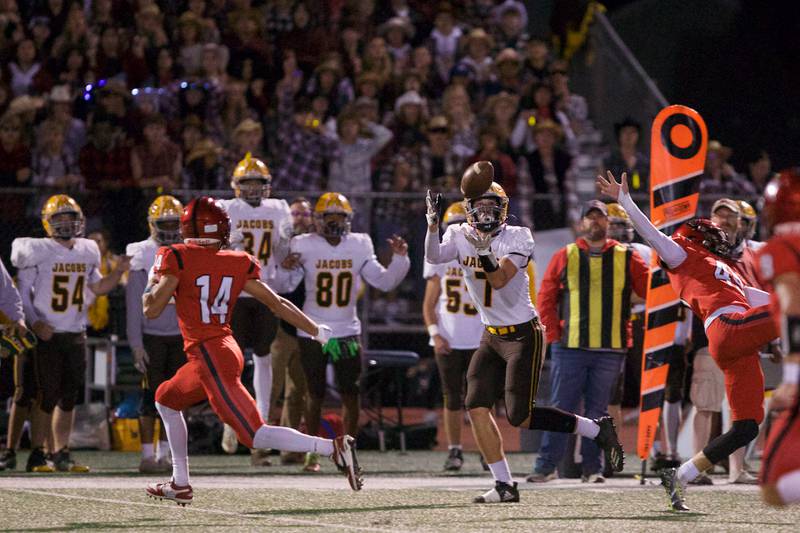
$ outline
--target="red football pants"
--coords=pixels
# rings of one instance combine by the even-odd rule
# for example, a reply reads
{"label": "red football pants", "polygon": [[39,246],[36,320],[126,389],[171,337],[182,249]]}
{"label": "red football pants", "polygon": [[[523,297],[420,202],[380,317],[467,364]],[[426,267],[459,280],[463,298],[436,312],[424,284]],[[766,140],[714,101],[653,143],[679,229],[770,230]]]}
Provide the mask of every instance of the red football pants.
{"label": "red football pants", "polygon": [[253,398],[242,384],[240,378],[243,367],[243,354],[232,336],[226,336],[212,339],[196,345],[187,352],[187,363],[181,367],[171,379],[162,383],[157,390],[155,398],[157,402],[172,409],[180,411],[207,398],[212,408],[222,421],[234,428],[240,442],[251,449],[255,433],[264,423]]}
{"label": "red football pants", "polygon": [[761,484],[774,486],[783,475],[793,471],[800,470],[800,401],[793,408],[785,411],[771,429],[770,434],[764,453],[760,478]]}
{"label": "red football pants", "polygon": [[764,378],[759,359],[759,349],[780,335],[777,326],[771,316],[767,305],[749,309],[743,313],[733,313],[722,315],[713,321],[706,331],[709,343],[709,352],[724,374],[726,391],[732,414],[732,421],[753,419],[759,424],[763,419]]}

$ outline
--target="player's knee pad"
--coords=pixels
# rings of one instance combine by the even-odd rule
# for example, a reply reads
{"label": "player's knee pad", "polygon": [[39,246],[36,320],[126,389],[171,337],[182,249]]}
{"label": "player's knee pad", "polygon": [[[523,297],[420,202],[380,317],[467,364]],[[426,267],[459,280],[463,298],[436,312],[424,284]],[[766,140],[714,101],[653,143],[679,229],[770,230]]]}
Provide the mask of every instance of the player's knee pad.
{"label": "player's knee pad", "polygon": [[747,445],[758,436],[759,428],[755,420],[751,419],[734,421],[730,430],[710,442],[703,451],[710,462],[715,464],[729,455],[738,449]]}
{"label": "player's knee pad", "polygon": [[[178,395],[168,385],[168,381],[161,383],[156,391],[154,398],[156,403],[174,410],[181,410],[176,408],[176,406],[180,405]],[[159,414],[160,410],[158,410]]]}

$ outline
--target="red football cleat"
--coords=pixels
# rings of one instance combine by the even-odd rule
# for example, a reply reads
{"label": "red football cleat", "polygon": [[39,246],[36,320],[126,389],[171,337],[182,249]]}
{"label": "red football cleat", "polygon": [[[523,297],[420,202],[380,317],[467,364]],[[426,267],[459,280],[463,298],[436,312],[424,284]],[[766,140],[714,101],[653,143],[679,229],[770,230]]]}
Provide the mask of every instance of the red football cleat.
{"label": "red football cleat", "polygon": [[177,485],[171,480],[168,482],[149,484],[146,488],[146,492],[149,497],[161,500],[165,499],[175,501],[178,505],[185,506],[191,503],[193,498],[193,491],[191,485],[181,486]]}

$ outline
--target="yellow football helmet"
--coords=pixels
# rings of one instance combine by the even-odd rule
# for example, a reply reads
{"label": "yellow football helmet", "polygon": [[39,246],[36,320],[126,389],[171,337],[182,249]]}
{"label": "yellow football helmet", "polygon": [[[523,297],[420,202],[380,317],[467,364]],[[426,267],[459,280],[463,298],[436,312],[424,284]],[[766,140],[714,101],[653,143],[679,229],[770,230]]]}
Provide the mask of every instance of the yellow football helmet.
{"label": "yellow football helmet", "polygon": [[452,224],[457,224],[467,221],[467,214],[463,202],[454,202],[446,210],[442,218],[442,224],[444,228]]}
{"label": "yellow football helmet", "polygon": [[233,172],[231,182],[231,187],[235,190],[236,196],[253,206],[258,206],[263,198],[268,198],[270,194],[272,177],[269,168],[264,162],[257,158],[252,157],[251,153],[247,152],[244,159],[238,163]]}
{"label": "yellow football helmet", "polygon": [[[478,230],[488,234],[507,222],[509,198],[503,188],[497,182],[492,182],[490,188],[482,195],[478,197],[464,200],[464,205],[466,213],[466,219],[469,224]],[[492,199],[496,202],[495,206],[482,205],[481,207],[474,204],[485,199]]]}
{"label": "yellow football helmet", "polygon": [[634,230],[628,214],[624,207],[617,203],[607,203],[609,227],[608,232],[609,237],[623,243],[629,243],[633,241],[634,235]]}
{"label": "yellow football helmet", "polygon": [[147,218],[151,236],[155,241],[162,245],[174,244],[181,241],[180,230],[180,218],[183,212],[183,206],[179,200],[172,196],[168,195],[161,195],[152,202],[148,210],[148,216]]}
{"label": "yellow football helmet", "polygon": [[[83,235],[85,220],[84,216],[80,207],[76,201],[68,195],[61,194],[52,196],[47,200],[43,207],[41,214],[41,218],[43,226],[48,236],[53,238],[67,240]],[[68,218],[59,215],[74,215],[74,217]],[[59,217],[58,221],[54,217]]]}
{"label": "yellow football helmet", "polygon": [[752,240],[755,235],[758,217],[757,213],[751,204],[743,200],[738,200],[737,203],[740,210],[740,232],[741,238],[748,240]]}
{"label": "yellow football helmet", "polygon": [[[353,215],[353,209],[348,199],[342,194],[335,192],[326,192],[317,200],[314,210],[315,225],[318,232],[322,236],[331,238],[340,237],[349,232]],[[334,219],[325,220],[326,215],[344,215],[343,219],[338,217]]]}

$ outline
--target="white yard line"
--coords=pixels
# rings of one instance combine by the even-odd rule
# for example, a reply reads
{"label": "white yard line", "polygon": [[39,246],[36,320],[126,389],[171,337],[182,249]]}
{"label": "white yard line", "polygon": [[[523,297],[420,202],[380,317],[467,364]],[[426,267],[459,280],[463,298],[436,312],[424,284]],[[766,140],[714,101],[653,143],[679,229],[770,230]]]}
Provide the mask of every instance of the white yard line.
{"label": "white yard line", "polygon": [[170,504],[179,512],[192,512],[228,516],[256,520],[270,520],[290,525],[307,526],[353,531],[361,531],[385,533],[393,533],[402,531],[395,528],[388,529],[331,523],[317,521],[271,516],[267,517],[251,514],[202,508],[191,505],[181,508],[171,502],[152,503],[74,495],[40,490],[0,487],[3,491],[31,494],[75,500],[90,501],[101,503],[119,504],[128,506],[151,507],[165,508],[165,505]]}

